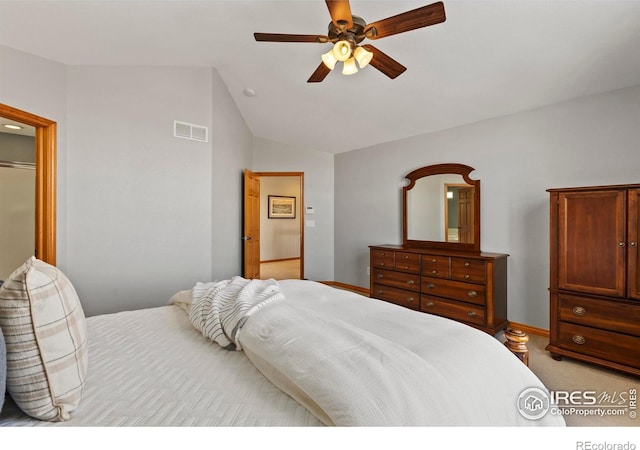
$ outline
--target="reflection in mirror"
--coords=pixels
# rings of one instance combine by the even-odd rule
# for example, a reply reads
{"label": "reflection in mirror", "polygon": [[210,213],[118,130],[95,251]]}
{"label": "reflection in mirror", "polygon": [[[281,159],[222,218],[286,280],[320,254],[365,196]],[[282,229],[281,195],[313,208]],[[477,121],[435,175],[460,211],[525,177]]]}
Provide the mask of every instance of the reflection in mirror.
{"label": "reflection in mirror", "polygon": [[[462,187],[473,189],[473,187],[465,183],[463,177],[457,174],[443,174],[429,176],[417,180],[413,188],[407,192],[407,239],[412,240],[454,242],[460,242],[459,223],[460,219],[458,199]],[[466,242],[473,243],[473,235],[468,233],[469,227],[466,223]],[[469,212],[469,206],[466,206],[466,211]]]}
{"label": "reflection in mirror", "polygon": [[473,168],[459,164],[442,164],[420,168],[406,176],[411,181],[404,189],[404,235],[403,239],[404,245],[432,247],[479,251],[480,185],[478,180],[470,180],[469,175]]}

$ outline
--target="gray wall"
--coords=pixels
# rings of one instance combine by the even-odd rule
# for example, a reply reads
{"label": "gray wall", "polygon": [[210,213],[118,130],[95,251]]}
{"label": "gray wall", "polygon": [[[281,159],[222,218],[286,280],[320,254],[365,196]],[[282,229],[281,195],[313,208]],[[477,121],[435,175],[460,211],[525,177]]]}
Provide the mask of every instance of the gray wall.
{"label": "gray wall", "polygon": [[255,171],[270,172],[304,172],[304,204],[300,207],[314,206],[315,214],[311,216],[304,216],[304,220],[314,220],[316,226],[312,227],[305,226],[304,237],[304,278],[315,280],[334,280],[334,259],[333,255],[334,239],[334,155],[309,149],[302,149],[293,146],[264,139],[256,138],[254,142],[254,157],[253,166]]}
{"label": "gray wall", "polygon": [[57,237],[57,265],[65,271],[67,265],[66,230],[67,226],[66,213],[67,190],[66,186],[67,130],[67,90],[66,65],[38,57],[0,45],[0,102],[57,122]]}
{"label": "gray wall", "polygon": [[0,161],[21,162],[35,163],[35,139],[33,136],[29,136],[7,133],[0,131]]}
{"label": "gray wall", "polygon": [[640,86],[569,101],[551,106],[337,155],[335,159],[335,273],[337,281],[368,287],[368,244],[401,243],[401,192],[405,175],[419,167],[436,163],[457,162],[475,167],[470,177],[481,180],[481,242],[483,251],[510,253],[508,266],[509,320],[548,329],[548,277],[549,259],[548,188],[557,187],[633,183],[639,183],[640,154],[637,144],[640,140]]}
{"label": "gray wall", "polygon": [[[240,272],[241,180],[242,169],[251,165],[253,138],[236,108],[218,74],[210,68],[86,67],[69,67],[0,46],[0,102],[55,120],[58,124],[58,201],[57,222],[58,266],[68,274],[79,292],[88,315],[164,304],[176,290],[191,287],[194,282],[226,277]],[[210,142],[205,144],[172,137],[172,120],[181,120],[210,127]]]}
{"label": "gray wall", "polygon": [[212,144],[173,138],[173,120],[209,126],[212,120],[212,80],[210,68],[70,67],[68,108],[69,134],[68,165],[68,274],[73,281],[88,315],[130,309],[136,309],[164,304],[180,288],[211,277]]}

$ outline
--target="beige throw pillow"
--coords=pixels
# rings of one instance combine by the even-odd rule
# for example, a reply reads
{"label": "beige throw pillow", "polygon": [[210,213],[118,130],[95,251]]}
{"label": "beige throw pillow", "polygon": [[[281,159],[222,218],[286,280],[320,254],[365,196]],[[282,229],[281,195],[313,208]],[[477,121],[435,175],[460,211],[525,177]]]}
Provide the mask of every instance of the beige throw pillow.
{"label": "beige throw pillow", "polygon": [[7,363],[7,390],[17,405],[27,414],[38,419],[52,421],[62,421],[70,418],[69,412],[74,410],[80,402],[87,373],[88,359],[87,328],[83,310],[74,287],[66,276],[55,267],[31,257],[7,279],[0,289],[0,324],[6,341]]}

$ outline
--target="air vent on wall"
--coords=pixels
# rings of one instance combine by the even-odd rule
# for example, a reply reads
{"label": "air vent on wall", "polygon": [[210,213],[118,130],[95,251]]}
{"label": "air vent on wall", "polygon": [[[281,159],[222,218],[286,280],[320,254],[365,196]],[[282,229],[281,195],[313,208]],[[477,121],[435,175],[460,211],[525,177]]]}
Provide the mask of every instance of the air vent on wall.
{"label": "air vent on wall", "polygon": [[178,121],[174,121],[174,137],[176,137],[204,142],[208,142],[208,128],[206,127]]}

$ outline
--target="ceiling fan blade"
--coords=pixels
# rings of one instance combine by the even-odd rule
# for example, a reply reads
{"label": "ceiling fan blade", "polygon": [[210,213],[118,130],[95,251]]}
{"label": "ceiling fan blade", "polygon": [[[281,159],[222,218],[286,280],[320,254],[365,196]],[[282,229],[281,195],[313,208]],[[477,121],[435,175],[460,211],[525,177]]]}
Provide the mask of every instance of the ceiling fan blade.
{"label": "ceiling fan blade", "polygon": [[331,71],[324,63],[320,63],[320,64],[311,76],[307,81],[308,83],[322,82],[325,78]]}
{"label": "ceiling fan blade", "polygon": [[361,46],[374,54],[369,64],[377,69],[393,80],[407,69],[404,66],[370,44],[366,44]]}
{"label": "ceiling fan blade", "polygon": [[[389,36],[444,22],[446,19],[443,2],[438,2],[403,13],[375,22],[368,24],[364,31],[368,39],[378,39]],[[375,32],[371,29],[375,28]]]}
{"label": "ceiling fan blade", "polygon": [[352,28],[353,24],[352,16],[350,8],[349,0],[325,0],[331,16],[333,24],[340,29],[340,22],[346,22],[346,29]]}
{"label": "ceiling fan blade", "polygon": [[328,37],[320,35],[312,35],[290,34],[266,33],[254,33],[254,37],[256,41],[281,42],[295,42],[324,43],[328,42]]}

